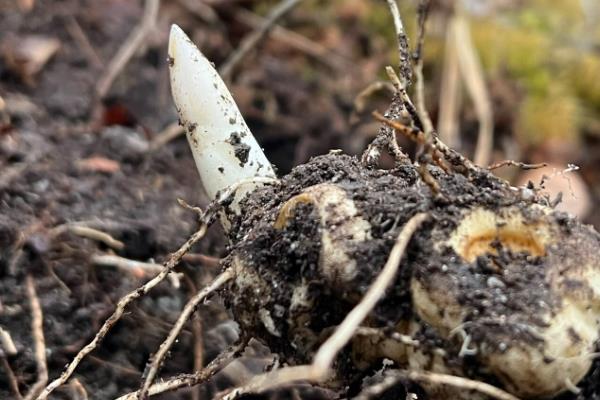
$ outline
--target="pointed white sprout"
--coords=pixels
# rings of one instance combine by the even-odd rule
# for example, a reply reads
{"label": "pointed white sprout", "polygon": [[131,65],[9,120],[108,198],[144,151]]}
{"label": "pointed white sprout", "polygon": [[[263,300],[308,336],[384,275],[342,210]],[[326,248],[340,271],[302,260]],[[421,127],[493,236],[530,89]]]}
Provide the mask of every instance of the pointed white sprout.
{"label": "pointed white sprout", "polygon": [[171,29],[168,51],[169,55],[170,75],[172,93],[181,121],[185,128],[194,159],[204,187],[210,198],[214,199],[219,191],[245,181],[250,182],[242,188],[241,193],[251,190],[259,183],[250,181],[255,178],[275,178],[275,174],[269,162],[245,122],[227,87],[212,65],[178,26],[174,24]]}

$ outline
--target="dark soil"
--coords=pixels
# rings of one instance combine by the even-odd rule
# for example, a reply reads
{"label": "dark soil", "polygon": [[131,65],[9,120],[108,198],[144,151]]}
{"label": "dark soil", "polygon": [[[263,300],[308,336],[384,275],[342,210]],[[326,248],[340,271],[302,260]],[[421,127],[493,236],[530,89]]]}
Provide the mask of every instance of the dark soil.
{"label": "dark soil", "polygon": [[[170,23],[177,22],[218,66],[251,29],[236,16],[236,11],[253,7],[255,2],[214,2],[216,20],[188,8],[189,1],[163,1],[156,27],[101,100],[96,98],[94,85],[142,15],[142,1],[78,0],[35,1],[31,12],[19,8],[20,1],[0,0],[0,96],[7,106],[0,110],[0,326],[11,334],[19,353],[6,359],[23,395],[37,379],[31,331],[31,315],[24,284],[26,275],[32,275],[41,302],[50,379],[55,379],[78,351],[89,342],[121,296],[148,280],[110,267],[93,266],[92,256],[112,252],[134,260],[163,262],[197,227],[195,214],[177,205],[178,197],[193,205],[206,206],[189,149],[183,136],[153,151],[149,145],[177,116],[171,100],[168,82],[167,38]],[[276,41],[267,40],[234,76],[231,88],[244,116],[269,157],[283,175],[312,156],[340,147],[352,154],[360,153],[376,131],[368,114],[359,116],[362,124],[349,124],[354,97],[390,63],[390,47],[349,11],[330,25],[310,9],[297,9],[290,29],[332,42],[324,45],[337,51],[335,63],[312,58]],[[185,261],[176,269],[185,274],[180,290],[164,283],[133,305],[97,350],[84,360],[74,375],[85,387],[91,399],[110,399],[139,387],[145,364],[169,330],[186,300],[218,271],[212,263]],[[375,226],[373,247],[355,248],[356,258],[373,260],[356,291],[361,294],[382,264],[399,228],[413,213],[433,206],[427,196],[417,191],[404,192],[418,179],[410,168],[394,170],[392,174],[359,170],[355,162],[344,158],[320,158],[284,179],[285,191],[261,192],[268,197],[260,207],[269,219],[276,206],[308,185],[330,180],[341,180]],[[311,206],[300,207],[271,252],[256,255],[288,271],[294,279],[314,269],[319,248]],[[201,320],[205,364],[237,337],[237,328],[217,299],[201,307],[196,316]],[[26,38],[32,35],[59,40],[61,49],[34,75],[8,62]],[[316,281],[311,287],[326,311],[311,321],[310,329],[318,332],[339,321],[353,303]],[[161,371],[163,377],[194,370],[193,327],[187,324]],[[115,251],[103,244],[65,232],[56,235],[55,228],[78,221],[108,233],[125,244],[123,250]],[[599,182],[597,149],[599,141],[595,136],[578,161],[589,183]],[[218,226],[192,251],[217,257],[226,255],[226,241]],[[245,353],[244,364],[250,373],[262,371],[272,358],[266,348],[254,345]],[[378,306],[373,325],[383,325],[408,313],[408,307],[385,301]],[[244,375],[238,368],[216,377],[198,392],[205,398]],[[598,362],[579,399],[597,399]],[[14,399],[4,366],[0,364],[0,399]],[[376,197],[383,191],[405,203],[401,213],[394,203]],[[69,385],[57,390],[52,398],[74,399]],[[99,65],[77,33],[77,25],[100,60]],[[292,356],[286,343],[272,342],[275,351]],[[190,398],[190,388],[160,398]],[[370,107],[384,109],[390,101],[382,95]],[[322,339],[306,334],[305,349]],[[265,231],[256,246],[267,245],[272,238]],[[590,222],[600,222],[600,208],[590,216]],[[468,185],[464,202],[474,201]],[[291,398],[290,391],[281,391],[278,398]],[[494,202],[494,191],[481,193]],[[367,173],[373,187],[363,187]],[[291,252],[290,243],[304,243]],[[404,296],[404,287],[400,284],[397,295]],[[308,388],[307,398],[318,396]]]}

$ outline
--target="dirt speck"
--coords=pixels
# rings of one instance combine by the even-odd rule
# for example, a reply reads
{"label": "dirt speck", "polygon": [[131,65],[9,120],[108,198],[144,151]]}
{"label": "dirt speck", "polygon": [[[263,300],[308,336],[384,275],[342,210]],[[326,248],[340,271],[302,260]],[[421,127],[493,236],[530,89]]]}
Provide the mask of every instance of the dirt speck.
{"label": "dirt speck", "polygon": [[227,142],[233,147],[235,156],[240,162],[240,167],[243,167],[249,159],[250,146],[242,142],[240,133],[232,132]]}

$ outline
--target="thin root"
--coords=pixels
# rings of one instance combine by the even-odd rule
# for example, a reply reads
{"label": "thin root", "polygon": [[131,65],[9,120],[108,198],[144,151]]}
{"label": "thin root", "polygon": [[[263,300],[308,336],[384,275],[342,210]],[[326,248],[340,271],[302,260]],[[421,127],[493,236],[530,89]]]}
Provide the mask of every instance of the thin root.
{"label": "thin root", "polygon": [[55,227],[51,231],[51,235],[54,236],[62,234],[63,232],[68,231],[72,234],[90,239],[101,242],[114,249],[115,250],[121,250],[125,247],[124,243],[114,238],[109,234],[99,230],[80,224],[70,223]]}
{"label": "thin root", "polygon": [[519,400],[518,398],[496,387],[486,383],[452,375],[420,371],[391,370],[386,373],[387,376],[384,381],[370,388],[365,389],[359,396],[355,397],[354,400],[367,400],[374,397],[378,393],[385,391],[399,382],[405,379],[411,381],[439,386],[449,386],[467,391],[474,391],[498,400]]}
{"label": "thin root", "polygon": [[0,326],[0,343],[1,347],[0,349],[3,353],[3,355],[13,356],[17,354],[17,349],[12,338],[9,332],[5,330]]}
{"label": "thin root", "polygon": [[[107,254],[97,255],[92,256],[91,260],[94,264],[104,266],[110,266],[118,268],[121,270],[139,277],[139,275],[151,275],[160,273],[164,267],[159,264],[138,261],[129,259],[115,255]],[[172,286],[176,289],[180,287],[180,273],[171,272],[167,276]]]}
{"label": "thin root", "polygon": [[19,389],[19,384],[17,379],[6,357],[2,355],[0,357],[0,361],[2,364],[5,371],[8,382],[10,387],[13,394],[17,400],[22,400],[22,396]]}
{"label": "thin root", "polygon": [[[148,395],[151,396],[169,391],[173,391],[183,387],[191,387],[205,382],[227,365],[246,347],[246,341],[239,344],[235,345],[218,356],[203,369],[192,374],[183,374],[166,381],[154,384],[148,389]],[[139,391],[135,391],[122,396],[115,400],[138,400]]]}
{"label": "thin root", "polygon": [[36,293],[34,281],[30,274],[26,276],[26,290],[31,309],[32,319],[32,333],[34,344],[34,353],[38,377],[36,382],[25,396],[24,400],[31,400],[35,399],[45,386],[48,380],[48,373],[46,355],[46,349],[43,328],[43,315],[39,299]]}
{"label": "thin root", "polygon": [[544,163],[529,164],[512,160],[504,160],[493,164],[487,167],[488,170],[494,170],[506,166],[513,166],[518,167],[524,170],[539,169],[547,166],[548,164],[544,162]]}
{"label": "thin root", "polygon": [[209,295],[231,279],[234,275],[232,269],[227,269],[215,278],[211,284],[207,286],[188,301],[175,324],[164,342],[160,345],[158,350],[151,360],[143,383],[138,395],[139,399],[144,399],[148,393],[150,387],[167,353],[175,341],[185,324],[201,302]]}

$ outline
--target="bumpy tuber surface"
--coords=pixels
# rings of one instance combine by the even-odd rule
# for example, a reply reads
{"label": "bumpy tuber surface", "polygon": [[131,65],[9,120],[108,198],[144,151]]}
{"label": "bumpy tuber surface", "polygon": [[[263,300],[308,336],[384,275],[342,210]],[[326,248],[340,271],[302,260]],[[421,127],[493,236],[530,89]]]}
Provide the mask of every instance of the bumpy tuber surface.
{"label": "bumpy tuber surface", "polygon": [[[598,233],[569,216],[545,206],[542,198],[522,194],[485,170],[468,177],[428,167],[445,197],[433,196],[410,161],[392,170],[367,169],[352,157],[332,154],[318,157],[282,178],[281,187],[266,187],[255,190],[240,204],[245,214],[234,219],[230,237],[235,244],[227,262],[234,267],[236,276],[225,296],[244,332],[265,341],[272,350],[284,355],[289,363],[310,362],[315,350],[359,300],[384,265],[394,239],[405,222],[418,212],[428,212],[433,218],[414,236],[393,287],[370,316],[367,326],[379,329],[383,335],[358,336],[337,363],[338,383],[348,384],[384,358],[393,360],[399,368],[440,372],[491,382],[522,398],[553,397],[580,381],[590,369],[600,327],[600,238]],[[431,399],[460,398],[446,389],[427,387]],[[393,332],[414,337],[419,345],[392,340]]]}

